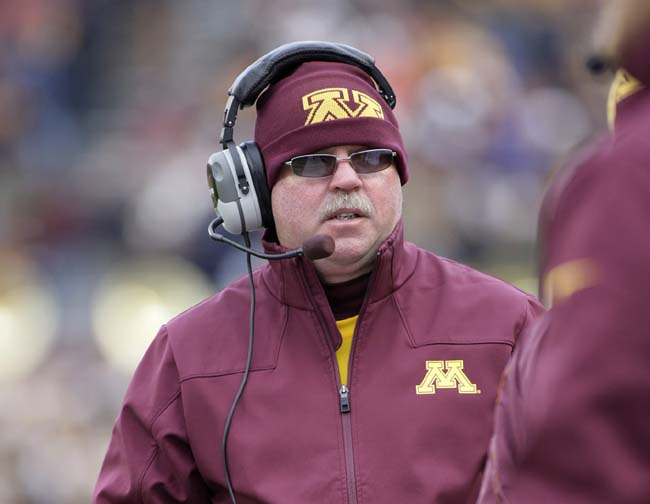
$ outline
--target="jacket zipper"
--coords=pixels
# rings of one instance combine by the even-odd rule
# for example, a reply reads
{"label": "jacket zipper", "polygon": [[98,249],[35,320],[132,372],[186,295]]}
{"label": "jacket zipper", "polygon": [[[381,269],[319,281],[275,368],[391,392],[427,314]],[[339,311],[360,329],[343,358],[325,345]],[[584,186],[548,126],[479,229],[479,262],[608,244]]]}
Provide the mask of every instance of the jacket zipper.
{"label": "jacket zipper", "polygon": [[[351,407],[349,395],[350,390],[346,384],[341,384],[340,373],[337,366],[335,366],[336,382],[340,387],[338,391],[339,397],[339,409],[342,419],[347,484],[348,498],[348,504],[357,504],[356,481],[354,463],[354,456],[352,442]],[[360,322],[365,310],[370,291],[372,287],[374,278],[376,276],[381,265],[378,259],[376,270],[371,275],[355,327],[350,352],[348,364],[348,383],[350,380],[352,358]],[[301,264],[303,276],[302,280],[311,302],[314,307],[322,329],[325,334],[329,332],[321,311],[314,299],[313,295],[304,278],[305,274],[304,265]],[[336,364],[336,350],[334,349],[330,338],[327,338]],[[379,260],[380,253],[377,254]]]}
{"label": "jacket zipper", "polygon": [[357,504],[356,491],[356,487],[354,463],[354,457],[352,443],[352,431],[350,411],[349,390],[346,385],[342,385],[339,390],[340,402],[340,412],[342,416],[342,420],[344,440],[344,449],[346,465],[348,500],[349,504]]}
{"label": "jacket zipper", "polygon": [[[348,499],[350,504],[357,504],[356,480],[354,465],[354,455],[352,442],[351,407],[349,395],[350,389],[346,384],[342,384],[339,391],[340,401],[340,412],[342,416],[345,455],[348,484]],[[352,343],[348,360],[348,381],[350,383],[352,367],[352,359],[358,336],[359,329],[362,318],[365,313],[368,298],[378,270],[381,266],[378,261],[375,272],[370,277],[362,305],[360,309],[352,339]],[[340,375],[337,368],[337,375]]]}
{"label": "jacket zipper", "polygon": [[347,386],[341,383],[336,357],[336,351],[333,347],[331,340],[327,335],[329,331],[326,323],[321,312],[305,279],[305,274],[304,265],[301,264],[303,284],[317,315],[321,328],[326,336],[327,342],[334,357],[336,380],[339,398],[339,410],[341,414],[344,442],[344,446],[346,478],[348,498],[348,504],[357,504],[353,451],[352,445],[350,411],[349,390]]}
{"label": "jacket zipper", "polygon": [[[344,384],[340,390],[340,410],[342,415],[346,464],[348,468],[348,492],[350,504],[357,504],[356,481],[354,466],[354,458],[352,444],[352,430],[350,413],[351,409],[349,394],[350,391],[348,386]],[[358,339],[359,329],[366,310],[369,296],[374,284],[375,279],[379,274],[382,264],[380,260],[381,254],[378,251],[376,267],[370,277],[354,329],[348,362],[348,383],[350,382],[352,373],[352,361]]]}
{"label": "jacket zipper", "polygon": [[339,390],[340,400],[340,413],[350,413],[350,404],[348,394],[349,396],[349,390],[346,385],[342,385]]}

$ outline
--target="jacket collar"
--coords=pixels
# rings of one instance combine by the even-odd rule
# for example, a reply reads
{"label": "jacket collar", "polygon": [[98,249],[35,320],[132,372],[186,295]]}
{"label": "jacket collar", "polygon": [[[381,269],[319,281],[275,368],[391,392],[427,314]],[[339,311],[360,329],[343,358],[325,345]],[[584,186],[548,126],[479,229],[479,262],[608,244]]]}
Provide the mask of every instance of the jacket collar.
{"label": "jacket collar", "polygon": [[[264,266],[261,272],[263,281],[274,296],[282,303],[301,309],[313,309],[312,300],[323,309],[330,307],[313,263],[304,256],[287,260],[275,260]],[[400,287],[413,273],[416,263],[416,248],[412,244],[404,242],[402,219],[398,223],[389,236],[380,246],[376,263],[369,284],[368,302],[375,302],[389,295]],[[269,253],[282,253],[288,250],[270,239],[271,234],[267,232],[263,239],[264,249]]]}

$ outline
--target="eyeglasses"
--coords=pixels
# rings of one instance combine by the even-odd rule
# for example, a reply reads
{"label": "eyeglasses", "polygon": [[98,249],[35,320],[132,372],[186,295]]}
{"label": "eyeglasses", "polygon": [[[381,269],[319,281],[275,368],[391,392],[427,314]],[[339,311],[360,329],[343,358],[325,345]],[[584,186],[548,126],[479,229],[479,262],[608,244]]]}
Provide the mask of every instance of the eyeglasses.
{"label": "eyeglasses", "polygon": [[392,165],[396,152],[389,149],[372,149],[353,153],[348,157],[338,157],[332,154],[326,154],[322,153],[298,156],[284,163],[292,168],[294,174],[303,177],[315,178],[331,176],[334,172],[339,161],[349,161],[356,173],[361,174],[365,174],[377,172],[385,169]]}

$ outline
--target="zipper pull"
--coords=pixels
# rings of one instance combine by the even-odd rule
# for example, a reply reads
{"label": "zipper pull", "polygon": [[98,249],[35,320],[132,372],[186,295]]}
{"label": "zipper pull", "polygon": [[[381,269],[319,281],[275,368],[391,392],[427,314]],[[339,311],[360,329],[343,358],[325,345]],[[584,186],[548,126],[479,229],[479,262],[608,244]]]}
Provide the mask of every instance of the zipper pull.
{"label": "zipper pull", "polygon": [[350,409],[349,390],[346,385],[342,385],[339,391],[340,399],[340,413],[349,413]]}

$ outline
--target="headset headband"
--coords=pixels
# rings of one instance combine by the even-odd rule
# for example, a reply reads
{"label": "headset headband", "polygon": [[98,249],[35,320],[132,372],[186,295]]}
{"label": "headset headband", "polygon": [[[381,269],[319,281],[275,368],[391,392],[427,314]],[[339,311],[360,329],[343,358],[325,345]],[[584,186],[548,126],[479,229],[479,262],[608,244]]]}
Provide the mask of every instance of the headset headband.
{"label": "headset headband", "polygon": [[377,86],[379,92],[393,110],[396,100],[395,94],[387,79],[376,66],[373,57],[349,45],[317,41],[305,41],[285,44],[264,55],[247,67],[235,80],[227,92],[229,96],[224,113],[224,120],[220,141],[224,146],[233,140],[233,130],[238,110],[253,105],[261,93],[270,85],[281,79],[293,68],[307,61],[329,61],[340,62],[354,65],[362,69],[372,77]]}

